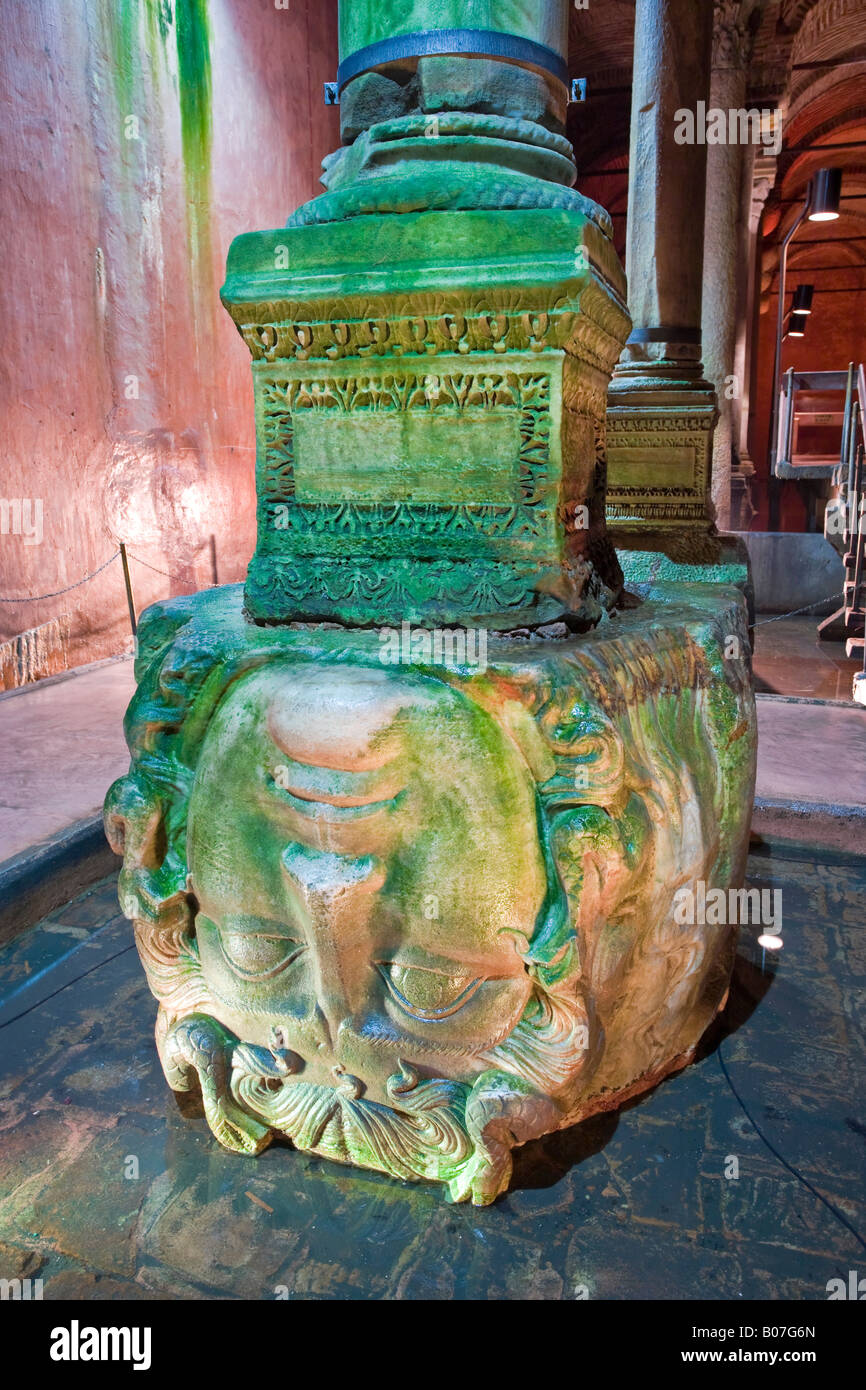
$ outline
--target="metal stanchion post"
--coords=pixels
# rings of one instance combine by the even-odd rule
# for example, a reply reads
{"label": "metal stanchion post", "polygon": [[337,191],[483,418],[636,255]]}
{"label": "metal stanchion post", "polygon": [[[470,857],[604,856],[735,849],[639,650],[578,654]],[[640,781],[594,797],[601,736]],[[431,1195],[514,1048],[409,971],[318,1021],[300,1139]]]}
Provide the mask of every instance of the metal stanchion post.
{"label": "metal stanchion post", "polygon": [[120,549],[127,600],[132,634],[135,639],[137,633],[137,625],[134,601],[125,542],[120,542]]}

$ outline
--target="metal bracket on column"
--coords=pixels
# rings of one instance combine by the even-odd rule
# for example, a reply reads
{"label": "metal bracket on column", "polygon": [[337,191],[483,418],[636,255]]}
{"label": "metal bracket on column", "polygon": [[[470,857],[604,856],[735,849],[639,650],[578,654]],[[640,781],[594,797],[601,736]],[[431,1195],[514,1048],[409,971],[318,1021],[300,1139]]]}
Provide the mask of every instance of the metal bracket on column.
{"label": "metal bracket on column", "polygon": [[551,74],[568,88],[569,84],[567,63],[558,53],[544,45],[515,34],[486,29],[449,28],[421,31],[392,37],[364,47],[352,53],[339,65],[337,83],[340,91],[354,78],[371,69],[385,64],[437,55],[463,55],[505,60],[541,69]]}
{"label": "metal bracket on column", "polygon": [[701,329],[694,327],[689,327],[678,325],[662,325],[642,328],[634,328],[628,338],[627,345],[646,343],[668,342],[701,345]]}

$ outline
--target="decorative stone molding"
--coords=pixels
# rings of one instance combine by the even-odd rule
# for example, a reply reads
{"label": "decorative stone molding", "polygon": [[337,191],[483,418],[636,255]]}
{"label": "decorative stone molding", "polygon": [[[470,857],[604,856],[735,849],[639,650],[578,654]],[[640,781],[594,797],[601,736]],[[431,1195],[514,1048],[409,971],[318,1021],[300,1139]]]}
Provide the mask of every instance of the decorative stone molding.
{"label": "decorative stone molding", "polygon": [[[248,612],[257,621],[346,620],[388,624],[403,621],[507,628],[553,622],[568,614],[594,622],[622,583],[613,553],[604,543],[597,437],[602,433],[606,384],[628,330],[621,268],[597,220],[573,212],[539,210],[432,214],[413,220],[408,234],[400,217],[375,218],[381,267],[373,286],[354,269],[370,244],[363,220],[241,237],[232,249],[223,299],[252,353],[258,427],[258,543],[245,586]],[[419,276],[418,256],[430,262]]]}
{"label": "decorative stone molding", "polygon": [[[346,603],[365,606],[374,622],[422,611],[445,622],[449,603],[459,599],[469,618],[476,611],[502,610],[501,623],[516,625],[533,606],[533,577],[525,572],[526,548],[550,545],[557,527],[557,476],[552,459],[553,410],[561,412],[561,382],[551,366],[542,371],[543,358],[437,357],[428,371],[391,375],[380,361],[370,361],[362,375],[348,375],[338,367],[321,367],[318,376],[294,376],[290,367],[255,371],[262,447],[258,475],[260,546],[248,572],[247,603],[252,613],[311,602],[320,617],[335,617]],[[428,470],[421,456],[411,472],[416,446],[431,430],[440,451],[457,447],[466,460],[459,490],[449,469]],[[603,379],[594,388],[578,382],[570,393],[570,408],[580,404],[591,426],[602,419]],[[361,421],[377,473],[359,474],[352,441],[357,435]],[[299,442],[305,452],[302,476],[296,466]],[[493,544],[497,550],[494,563],[482,558]]]}
{"label": "decorative stone molding", "polygon": [[602,295],[586,294],[581,303],[582,316],[562,309],[561,295],[530,287],[524,292],[495,291],[470,295],[455,293],[425,294],[396,300],[391,316],[377,305],[378,317],[371,317],[372,299],[344,298],[315,306],[322,319],[310,319],[310,306],[288,301],[261,302],[232,311],[254,361],[337,361],[347,358],[429,357],[456,351],[462,353],[559,350],[577,352],[608,375],[619,354],[622,316]]}
{"label": "decorative stone molding", "polygon": [[749,207],[749,229],[752,234],[756,233],[768,198],[775,184],[777,165],[777,161],[773,156],[761,154],[755,157],[753,165],[751,196]]}
{"label": "decorative stone molding", "polygon": [[748,23],[750,13],[754,6],[754,0],[715,0],[713,20],[712,68],[717,69],[732,69],[741,70],[747,67],[750,60],[753,44],[753,39]]}
{"label": "decorative stone molding", "polygon": [[698,414],[693,407],[689,413],[666,412],[660,407],[652,413],[643,410],[611,409],[607,419],[607,455],[609,474],[615,481],[608,491],[607,514],[609,524],[616,529],[632,529],[646,523],[676,528],[700,526],[706,529],[708,521],[706,500],[709,477],[714,409]]}
{"label": "decorative stone molding", "polygon": [[671,391],[664,400],[661,390],[633,391],[626,400],[621,393],[609,395],[606,420],[608,481],[606,512],[608,523],[618,536],[635,531],[687,531],[694,534],[697,547],[709,527],[708,498],[714,427],[717,415],[714,391],[704,383],[703,391],[681,392],[679,402]]}

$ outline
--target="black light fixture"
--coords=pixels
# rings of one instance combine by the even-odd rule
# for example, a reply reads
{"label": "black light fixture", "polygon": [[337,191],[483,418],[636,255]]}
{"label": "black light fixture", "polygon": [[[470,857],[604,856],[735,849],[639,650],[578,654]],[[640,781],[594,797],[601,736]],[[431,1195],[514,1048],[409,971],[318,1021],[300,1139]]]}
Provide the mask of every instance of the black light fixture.
{"label": "black light fixture", "polygon": [[836,220],[839,216],[841,195],[842,173],[841,168],[825,168],[820,170],[813,176],[812,187],[811,207],[808,214],[809,220],[819,222]]}
{"label": "black light fixture", "polygon": [[795,287],[791,308],[791,313],[806,315],[812,311],[813,285],[802,283]]}
{"label": "black light fixture", "polygon": [[786,337],[804,337],[807,321],[807,314],[802,312],[792,312],[789,317]]}

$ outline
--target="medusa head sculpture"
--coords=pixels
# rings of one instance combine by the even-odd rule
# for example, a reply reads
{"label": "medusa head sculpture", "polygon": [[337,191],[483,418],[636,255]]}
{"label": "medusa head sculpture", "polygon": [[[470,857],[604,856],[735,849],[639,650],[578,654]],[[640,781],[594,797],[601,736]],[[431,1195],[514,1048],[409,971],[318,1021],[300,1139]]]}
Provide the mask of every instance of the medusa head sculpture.
{"label": "medusa head sculpture", "polygon": [[682,608],[654,628],[650,606],[587,638],[540,642],[495,640],[486,669],[382,664],[376,635],[311,628],[263,629],[243,621],[239,591],[230,588],[152,608],[141,632],[138,690],[126,719],[133,766],[106,798],[106,824],[112,844],[124,857],[119,889],[158,1008],[157,1045],[168,1082],[177,1091],[200,1087],[208,1124],[225,1148],[256,1155],[279,1133],[301,1149],[405,1179],[443,1181],[452,1199],[490,1203],[509,1184],[513,1147],[616,1104],[685,1062],[725,996],[735,947],[731,927],[677,924],[673,893],[697,881],[727,885],[742,876],[754,766],[754,712],[746,664],[723,659],[723,633],[743,622],[738,601]]}

